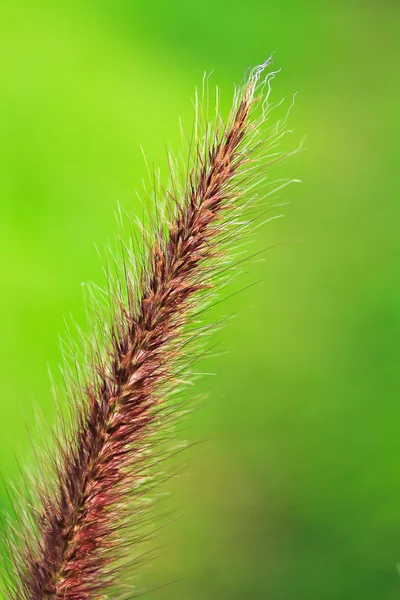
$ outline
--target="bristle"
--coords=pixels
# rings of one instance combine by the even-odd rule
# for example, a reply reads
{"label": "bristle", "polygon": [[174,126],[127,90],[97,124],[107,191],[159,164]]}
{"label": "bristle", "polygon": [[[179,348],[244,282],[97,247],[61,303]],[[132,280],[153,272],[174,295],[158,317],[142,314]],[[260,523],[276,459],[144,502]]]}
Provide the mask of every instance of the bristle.
{"label": "bristle", "polygon": [[[224,125],[218,114],[213,126],[206,125],[203,137],[198,132],[191,151],[190,166],[184,174],[179,161],[169,156],[172,183],[156,213],[152,226],[155,231],[150,241],[146,231],[138,245],[143,253],[141,272],[138,276],[131,241],[123,242],[121,275],[108,273],[111,291],[105,294],[105,301],[112,297],[110,323],[107,327],[101,317],[97,325],[98,332],[88,350],[92,362],[85,374],[84,394],[79,376],[72,394],[72,426],[64,422],[59,431],[62,441],[54,458],[48,457],[54,477],[52,481],[37,479],[41,505],[41,518],[36,520],[36,507],[26,518],[35,532],[24,532],[24,548],[18,548],[8,594],[11,600],[94,600],[106,597],[120,582],[127,542],[125,531],[143,520],[146,510],[140,499],[153,485],[149,478],[152,466],[163,459],[157,453],[160,431],[168,437],[167,423],[174,419],[184,403],[174,395],[195,356],[191,345],[214,328],[202,321],[202,312],[235,264],[230,251],[233,242],[265,211],[261,208],[257,216],[243,216],[248,206],[259,206],[259,199],[249,194],[267,175],[268,166],[284,156],[273,149],[284,132],[285,122],[267,126],[271,74],[264,76],[268,61],[251,71],[235,95],[231,114]],[[130,536],[130,544],[134,546],[141,539]],[[154,177],[154,186],[161,189],[158,177]],[[196,101],[196,113],[202,108]]]}

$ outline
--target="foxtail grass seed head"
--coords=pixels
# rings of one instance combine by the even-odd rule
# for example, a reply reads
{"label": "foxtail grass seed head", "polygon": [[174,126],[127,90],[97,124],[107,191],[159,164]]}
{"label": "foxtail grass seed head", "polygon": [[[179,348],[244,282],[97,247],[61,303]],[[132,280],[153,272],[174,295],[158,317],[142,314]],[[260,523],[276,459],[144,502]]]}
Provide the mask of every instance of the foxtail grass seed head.
{"label": "foxtail grass seed head", "polygon": [[[54,452],[45,451],[37,474],[28,486],[33,496],[20,511],[12,533],[5,536],[9,557],[5,561],[7,573],[3,580],[6,596],[11,600],[91,600],[132,597],[132,588],[123,588],[133,567],[141,562],[138,549],[145,536],[141,529],[147,518],[148,500],[162,475],[163,463],[168,454],[161,448],[170,434],[169,427],[192,400],[185,387],[191,374],[191,366],[214,326],[206,321],[207,309],[243,259],[234,258],[237,241],[254,232],[270,208],[265,208],[265,198],[271,194],[268,181],[270,166],[289,155],[279,149],[279,142],[287,132],[286,119],[271,123],[271,81],[275,75],[268,60],[250,71],[235,93],[229,117],[224,121],[217,111],[211,121],[206,113],[207,79],[203,87],[203,98],[195,97],[196,120],[185,159],[169,153],[170,186],[164,191],[156,172],[151,174],[156,191],[148,195],[153,205],[147,216],[148,223],[140,225],[121,238],[119,257],[107,271],[109,289],[89,291],[89,306],[97,298],[92,320],[93,336],[83,341],[84,352],[72,350],[64,368],[70,407],[68,413],[63,410],[54,435]],[[274,185],[280,188],[291,182],[281,181]]]}

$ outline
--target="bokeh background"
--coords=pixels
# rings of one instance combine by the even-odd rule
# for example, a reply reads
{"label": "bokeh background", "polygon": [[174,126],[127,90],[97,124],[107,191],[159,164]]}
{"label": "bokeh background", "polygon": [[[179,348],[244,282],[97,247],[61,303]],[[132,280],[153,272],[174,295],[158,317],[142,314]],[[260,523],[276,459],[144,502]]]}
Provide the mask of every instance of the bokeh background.
{"label": "bokeh background", "polygon": [[[226,310],[240,312],[221,338],[222,349],[231,354],[213,359],[207,368],[218,375],[207,380],[209,398],[188,421],[185,436],[192,441],[212,438],[192,457],[187,474],[169,484],[170,503],[184,517],[161,532],[154,544],[168,546],[157,560],[142,571],[139,584],[151,588],[171,584],[148,594],[148,598],[312,600],[396,599],[400,597],[400,417],[399,53],[400,5],[394,0],[326,1],[205,0],[201,2],[113,0],[17,1],[0,4],[0,381],[0,469],[6,481],[20,479],[15,455],[22,464],[31,460],[28,429],[33,426],[37,406],[51,423],[54,417],[47,366],[58,376],[58,337],[65,332],[64,318],[71,312],[78,322],[84,324],[83,281],[103,281],[95,244],[102,249],[115,230],[114,214],[118,201],[129,210],[139,206],[135,193],[147,173],[139,145],[144,147],[149,161],[165,167],[165,143],[179,147],[178,116],[190,124],[192,109],[190,99],[204,72],[214,71],[210,82],[222,87],[222,109],[229,107],[233,82],[240,82],[244,70],[275,51],[275,65],[283,69],[273,88],[276,100],[300,90],[290,122],[296,127],[294,146],[305,133],[307,150],[286,163],[277,175],[303,179],[277,199],[290,200],[285,219],[264,226],[253,251],[277,242],[294,241],[266,254],[265,261],[249,265],[245,281],[264,281],[229,300]],[[11,508],[3,488],[0,497],[2,511]]]}

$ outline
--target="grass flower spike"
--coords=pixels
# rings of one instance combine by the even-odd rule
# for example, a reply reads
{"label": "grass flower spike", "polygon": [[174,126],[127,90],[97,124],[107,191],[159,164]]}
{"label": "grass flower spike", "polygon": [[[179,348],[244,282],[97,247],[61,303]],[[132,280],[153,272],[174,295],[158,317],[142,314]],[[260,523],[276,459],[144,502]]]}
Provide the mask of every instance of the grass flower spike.
{"label": "grass flower spike", "polygon": [[15,541],[9,540],[13,553],[5,583],[9,600],[91,600],[134,597],[131,587],[124,589],[125,575],[132,566],[132,551],[140,542],[138,531],[147,511],[141,497],[151,491],[154,481],[150,476],[161,457],[157,453],[157,441],[168,436],[167,426],[178,414],[181,400],[175,402],[173,394],[190,375],[190,368],[207,333],[213,331],[213,325],[205,322],[206,308],[238,265],[232,249],[246,232],[250,233],[267,212],[259,189],[271,165],[288,155],[275,149],[286,130],[286,119],[270,124],[270,82],[274,75],[267,70],[270,60],[248,72],[243,83],[235,92],[232,110],[225,123],[217,113],[211,123],[203,116],[204,104],[196,101],[196,123],[186,162],[169,155],[171,182],[168,189],[159,191],[154,210],[140,240],[124,240],[118,277],[110,275],[110,291],[105,295],[110,301],[109,317],[98,316],[95,336],[86,342],[87,358],[82,363],[75,387],[70,392],[70,412],[58,426],[56,454],[45,459],[50,466],[32,483],[39,497],[22,510]]}

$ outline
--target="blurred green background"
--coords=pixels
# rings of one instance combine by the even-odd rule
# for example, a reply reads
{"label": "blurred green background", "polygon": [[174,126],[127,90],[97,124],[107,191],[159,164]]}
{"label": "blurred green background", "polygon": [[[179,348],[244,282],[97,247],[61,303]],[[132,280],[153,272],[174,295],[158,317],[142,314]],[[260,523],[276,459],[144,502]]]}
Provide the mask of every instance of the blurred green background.
{"label": "blurred green background", "polygon": [[[263,227],[253,251],[280,241],[295,240],[267,254],[266,261],[249,266],[244,282],[265,278],[262,283],[229,300],[229,310],[241,310],[234,323],[222,334],[222,349],[231,351],[207,366],[219,376],[208,379],[209,399],[191,418],[185,435],[191,440],[212,438],[191,461],[187,474],[169,486],[173,493],[170,502],[184,517],[161,532],[156,544],[167,543],[170,549],[141,574],[140,583],[152,588],[180,578],[179,582],[148,594],[148,598],[312,600],[399,599],[400,579],[396,566],[400,559],[400,358],[399,52],[400,4],[394,0],[319,2],[208,0],[202,2],[110,0],[35,1],[17,0],[0,5],[0,309],[0,374],[2,385],[0,421],[0,469],[6,481],[20,478],[14,453],[22,463],[30,461],[28,428],[34,423],[35,406],[40,406],[50,422],[54,418],[47,365],[57,374],[59,334],[65,333],[64,318],[71,312],[79,323],[85,322],[81,281],[102,281],[101,266],[93,243],[102,248],[115,230],[114,212],[119,201],[127,209],[139,207],[135,194],[146,172],[139,145],[143,145],[149,161],[165,167],[165,143],[179,147],[179,115],[189,124],[192,113],[190,99],[204,72],[214,71],[210,82],[221,85],[223,110],[229,107],[233,82],[240,82],[244,70],[275,52],[275,66],[283,68],[274,88],[275,99],[300,91],[290,122],[296,126],[294,145],[306,133],[308,150],[286,163],[276,176],[298,177],[304,184],[287,189],[278,199],[290,199],[285,218]],[[2,490],[1,508],[10,508]]]}

